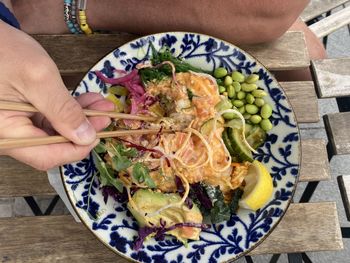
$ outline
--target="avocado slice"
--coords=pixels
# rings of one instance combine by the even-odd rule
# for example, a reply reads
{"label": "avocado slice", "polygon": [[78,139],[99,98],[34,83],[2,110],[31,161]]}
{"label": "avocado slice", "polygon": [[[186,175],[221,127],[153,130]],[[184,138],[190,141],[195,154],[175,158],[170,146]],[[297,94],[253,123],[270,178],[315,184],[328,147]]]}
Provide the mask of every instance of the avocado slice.
{"label": "avocado slice", "polygon": [[[203,219],[202,215],[198,207],[194,203],[192,209],[190,209],[184,204],[179,207],[177,206],[170,207],[154,215],[150,216],[150,215],[166,205],[179,202],[181,199],[180,195],[173,193],[167,194],[160,192],[156,192],[149,189],[140,189],[133,195],[132,199],[138,209],[133,208],[129,200],[128,208],[138,222],[141,227],[146,226],[160,226],[160,221],[165,222],[166,228],[179,223],[189,222],[198,223],[202,223]],[[179,227],[166,233],[172,235],[186,244],[187,239],[198,240],[201,229],[192,227]]]}
{"label": "avocado slice", "polygon": [[227,133],[232,146],[233,152],[234,150],[235,155],[237,155],[240,161],[247,161],[252,162],[253,160],[252,152],[250,150],[246,145],[243,140],[242,130],[234,128],[235,129],[229,128],[228,127]]}

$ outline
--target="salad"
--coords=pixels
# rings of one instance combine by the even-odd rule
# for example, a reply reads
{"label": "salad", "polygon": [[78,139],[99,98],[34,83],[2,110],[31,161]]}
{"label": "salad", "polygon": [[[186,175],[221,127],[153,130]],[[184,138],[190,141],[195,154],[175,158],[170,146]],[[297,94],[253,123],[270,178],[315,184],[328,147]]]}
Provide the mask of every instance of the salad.
{"label": "salad", "polygon": [[272,113],[272,108],[263,98],[268,95],[256,84],[260,77],[255,74],[246,76],[237,71],[229,72],[223,67],[218,68],[213,72],[207,72],[173,56],[169,49],[165,47],[158,51],[151,44],[152,56],[150,60],[137,65],[131,72],[115,70],[117,77],[109,78],[100,71],[94,72],[108,87],[107,99],[113,102],[117,111],[126,113],[158,117],[157,121],[149,122],[130,120],[115,120],[107,129],[112,130],[159,129],[158,134],[135,135],[102,140],[93,152],[97,170],[96,174],[106,202],[109,197],[119,202],[123,202],[139,224],[139,232],[134,244],[134,250],[140,249],[146,238],[163,239],[165,235],[172,235],[185,244],[190,240],[199,240],[200,231],[213,224],[228,220],[239,208],[256,210],[262,207],[271,197],[273,188],[271,177],[265,166],[253,158],[253,154],[257,148],[263,144],[272,125],[269,119]]}

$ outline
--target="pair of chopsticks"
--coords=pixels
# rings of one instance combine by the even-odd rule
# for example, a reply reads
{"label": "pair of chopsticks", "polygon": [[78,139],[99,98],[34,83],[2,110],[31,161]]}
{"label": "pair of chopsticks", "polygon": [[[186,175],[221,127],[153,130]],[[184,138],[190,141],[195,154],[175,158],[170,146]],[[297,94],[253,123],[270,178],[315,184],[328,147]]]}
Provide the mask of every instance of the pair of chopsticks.
{"label": "pair of chopsticks", "polygon": [[[43,137],[19,138],[0,139],[0,149],[4,149],[34,146],[51,144],[68,142],[71,141],[62,136],[47,136]],[[121,119],[137,120],[150,121],[155,121],[158,119],[155,117],[138,115],[124,114],[126,113],[107,112],[94,110],[84,109],[84,114],[89,117],[96,116],[107,116],[112,118]],[[129,130],[109,131],[97,132],[97,138],[103,138],[120,137],[130,135],[157,134],[159,131],[159,129],[145,129],[141,130]],[[29,104],[24,103],[4,101],[0,101],[0,110],[18,111],[27,112],[39,112],[36,108]],[[167,132],[166,130],[161,132]]]}

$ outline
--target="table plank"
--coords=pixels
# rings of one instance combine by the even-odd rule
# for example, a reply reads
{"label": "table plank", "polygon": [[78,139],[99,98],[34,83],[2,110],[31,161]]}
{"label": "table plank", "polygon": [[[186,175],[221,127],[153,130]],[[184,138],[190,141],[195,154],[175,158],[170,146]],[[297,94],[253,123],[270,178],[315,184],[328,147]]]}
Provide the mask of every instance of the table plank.
{"label": "table plank", "polygon": [[306,22],[333,9],[349,1],[350,0],[311,0],[307,7],[304,10],[300,16],[303,21]]}
{"label": "table plank", "polygon": [[297,121],[300,123],[304,123],[317,122],[320,120],[318,107],[317,98],[314,85],[312,81],[299,81],[297,82],[280,82],[283,89],[284,89],[293,108],[296,116]]}
{"label": "table plank", "polygon": [[[55,190],[50,185],[45,172],[36,170],[9,157],[1,156],[0,159],[0,197],[10,197],[33,196],[52,196],[56,194]],[[301,146],[302,152],[302,161],[299,182],[319,181],[330,180],[329,165],[324,141],[320,139],[308,139],[306,140],[302,140]]]}
{"label": "table plank", "polygon": [[347,218],[348,221],[350,221],[350,175],[344,175],[342,176],[338,176],[337,179],[343,203]]}
{"label": "table plank", "polygon": [[242,45],[241,48],[246,51],[250,53],[266,67],[270,70],[276,70],[274,71],[284,70],[288,70],[304,68],[308,67],[310,63],[309,57],[303,32],[295,31],[288,31],[281,37],[274,42],[254,45]]}
{"label": "table plank", "polygon": [[350,58],[340,58],[338,59],[331,59],[315,60],[311,62],[311,67],[315,81],[319,97],[322,98],[339,97],[350,96]]}
{"label": "table plank", "polygon": [[[126,260],[115,254],[94,238],[92,234],[81,224],[75,222],[71,216],[49,216],[44,217],[0,218],[0,260],[7,262],[20,262],[24,261],[31,262],[103,262],[127,262]],[[285,216],[281,222],[265,241],[250,253],[253,255],[268,253],[288,253],[310,251],[338,250],[343,249],[343,245],[335,203],[333,202],[325,203],[315,203],[291,204]]]}
{"label": "table plank", "polygon": [[324,202],[320,203],[291,204],[285,216],[280,223],[267,239],[259,246],[251,252],[252,255],[265,254],[296,253],[300,252],[334,250],[340,250],[344,248],[343,245],[339,222],[336,205],[335,202]]}
{"label": "table plank", "polygon": [[343,112],[339,113],[336,113],[324,115],[324,119],[325,127],[333,154],[337,155],[346,154],[350,154],[350,138],[349,134],[350,128],[350,112]]}
{"label": "table plank", "polygon": [[302,155],[301,168],[299,180],[300,182],[319,181],[323,181],[331,179],[330,169],[326,147],[326,142],[321,139],[309,139],[303,140],[301,142]]}
{"label": "table plank", "polygon": [[[109,52],[123,44],[137,37],[136,35],[121,33],[113,34],[98,34],[90,36],[62,35],[32,35],[46,50],[56,63],[62,75],[82,74],[86,72],[100,59]],[[303,32],[288,32],[274,42],[270,43],[248,46],[242,46],[242,48],[260,60],[265,66],[271,70],[282,70],[309,67],[309,60],[304,37]]]}
{"label": "table plank", "polygon": [[325,18],[320,21],[313,24],[309,26],[309,29],[314,32],[317,37],[320,38],[326,36],[340,28],[350,23],[350,6],[349,6]]}
{"label": "table plank", "polygon": [[55,195],[56,193],[49,183],[48,178],[45,172],[40,171],[36,170],[9,157],[1,156],[0,159],[0,197],[11,197],[38,196]]}

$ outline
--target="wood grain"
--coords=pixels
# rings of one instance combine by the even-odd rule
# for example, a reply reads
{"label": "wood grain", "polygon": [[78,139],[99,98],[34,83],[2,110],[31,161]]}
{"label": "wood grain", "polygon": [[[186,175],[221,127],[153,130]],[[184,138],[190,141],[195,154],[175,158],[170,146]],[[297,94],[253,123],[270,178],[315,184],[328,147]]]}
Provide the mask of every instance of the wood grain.
{"label": "wood grain", "polygon": [[[45,172],[39,171],[8,157],[0,156],[0,197],[34,196],[47,195],[55,195],[56,193],[49,183]],[[302,152],[302,161],[299,182],[320,181],[328,180],[330,178],[329,167],[324,141],[319,139],[308,139],[306,140],[302,140],[301,146]]]}
{"label": "wood grain", "polygon": [[296,116],[297,121],[300,123],[304,123],[317,122],[320,120],[317,99],[313,82],[311,81],[300,81],[296,82],[280,82],[281,86],[285,91],[291,104]]}
{"label": "wood grain", "polygon": [[347,218],[348,221],[350,221],[350,175],[346,175],[342,176],[338,176],[337,179],[343,203]]}
{"label": "wood grain", "polygon": [[328,35],[333,32],[342,27],[350,23],[350,6],[339,11],[334,13],[327,17],[309,26],[309,29],[315,33],[318,38],[321,38]]}
{"label": "wood grain", "polygon": [[38,196],[50,195],[51,196],[56,194],[55,190],[50,186],[46,173],[41,171],[36,170],[9,157],[1,156],[0,159],[0,197],[5,197]]}
{"label": "wood grain", "polygon": [[331,178],[330,174],[330,170],[326,147],[326,142],[321,139],[309,139],[301,141],[302,156],[300,176],[298,180],[302,182],[317,181],[321,181],[330,180]]}
{"label": "wood grain", "polygon": [[304,10],[300,16],[303,21],[306,22],[335,8],[349,1],[350,0],[311,0],[307,7]]}
{"label": "wood grain", "polygon": [[285,216],[280,223],[267,239],[259,246],[251,252],[251,255],[264,254],[295,253],[305,251],[322,251],[339,250],[343,249],[343,245],[338,216],[335,202],[323,202],[320,203],[291,204]]}
{"label": "wood grain", "polygon": [[251,54],[257,59],[266,67],[270,70],[276,70],[274,71],[284,70],[288,70],[304,68],[308,67],[310,64],[308,52],[306,46],[305,40],[303,32],[295,31],[288,31],[281,37],[275,41],[270,43],[261,44],[253,45],[247,45],[241,46],[241,48]]}
{"label": "wood grain", "polygon": [[[0,259],[4,262],[94,262],[129,262],[115,254],[107,248],[100,242],[81,224],[75,222],[71,216],[48,216],[42,217],[4,218],[0,219]],[[328,203],[317,203],[291,204],[285,216],[280,223],[267,239],[251,252],[251,255],[270,253],[282,253],[312,251],[337,250],[343,249],[343,245],[335,203],[330,202]]]}
{"label": "wood grain", "polygon": [[[35,35],[33,36],[46,50],[56,63],[62,75],[82,74],[88,71],[94,64],[111,51],[125,43],[139,36],[123,33],[116,33],[114,34],[98,34],[90,36],[62,35]],[[282,70],[309,67],[309,60],[304,37],[303,32],[288,32],[273,43],[269,43],[250,46],[242,46],[243,49],[250,53],[259,60],[264,65],[271,70]]]}
{"label": "wood grain", "polygon": [[340,154],[338,155],[345,154],[350,154],[350,138],[349,134],[350,128],[350,112],[342,112],[340,113],[328,114],[324,116],[325,127],[332,150],[335,155]]}
{"label": "wood grain", "polygon": [[315,81],[319,97],[322,98],[339,97],[350,96],[350,58],[341,58],[339,59],[332,59],[316,60],[311,62],[311,67]]}

